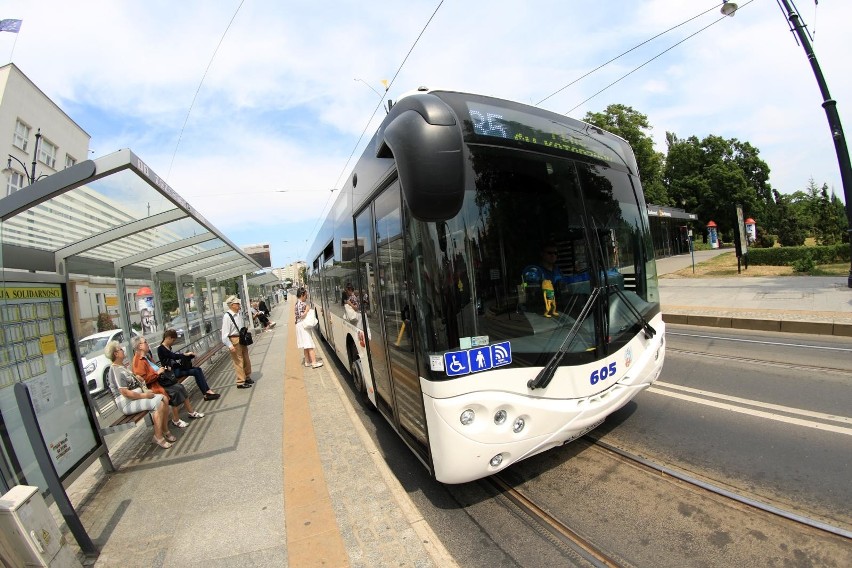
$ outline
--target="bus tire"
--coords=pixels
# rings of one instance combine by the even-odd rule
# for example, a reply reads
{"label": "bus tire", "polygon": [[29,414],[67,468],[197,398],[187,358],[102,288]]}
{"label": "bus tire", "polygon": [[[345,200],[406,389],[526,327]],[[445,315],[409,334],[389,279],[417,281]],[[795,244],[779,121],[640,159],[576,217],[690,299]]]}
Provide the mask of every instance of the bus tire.
{"label": "bus tire", "polygon": [[349,369],[353,384],[353,389],[355,390],[356,394],[369,408],[374,408],[367,394],[365,375],[364,374],[360,358],[356,356],[350,356]]}
{"label": "bus tire", "polygon": [[362,397],[366,392],[366,389],[360,357],[350,361],[350,373],[352,377],[354,390]]}

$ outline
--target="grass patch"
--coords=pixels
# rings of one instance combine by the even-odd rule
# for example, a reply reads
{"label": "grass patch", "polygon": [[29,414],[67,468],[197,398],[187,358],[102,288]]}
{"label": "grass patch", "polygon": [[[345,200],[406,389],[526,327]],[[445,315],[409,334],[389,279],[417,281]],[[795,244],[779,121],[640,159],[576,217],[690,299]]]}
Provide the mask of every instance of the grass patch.
{"label": "grass patch", "polygon": [[796,273],[791,266],[751,265],[746,269],[742,265],[740,275],[737,270],[737,260],[735,252],[731,251],[719,255],[695,265],[695,274],[691,266],[672,273],[660,276],[660,278],[698,278],[739,276],[743,277],[800,276],[848,276],[850,268],[849,264],[841,263],[836,264],[818,265],[811,271],[807,273]]}

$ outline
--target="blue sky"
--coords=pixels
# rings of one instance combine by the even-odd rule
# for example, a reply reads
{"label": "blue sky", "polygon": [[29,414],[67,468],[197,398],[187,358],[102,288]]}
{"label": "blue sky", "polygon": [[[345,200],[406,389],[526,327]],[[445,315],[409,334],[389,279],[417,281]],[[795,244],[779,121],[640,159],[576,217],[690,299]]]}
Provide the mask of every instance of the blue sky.
{"label": "blue sky", "polygon": [[[540,106],[564,114],[604,87],[720,17],[717,1],[627,0],[572,1],[445,0],[436,12],[440,0],[303,2],[266,0],[172,1],[86,0],[82,2],[10,0],[0,3],[0,18],[23,19],[20,34],[0,33],[0,59],[12,61],[90,135],[94,158],[129,147],[236,244],[270,243],[275,266],[302,258],[333,189],[342,184],[385,112],[381,110],[369,121],[380,98],[365,83],[382,92],[381,80],[391,80],[430,16],[436,13],[386,95],[392,99],[421,85],[474,92],[534,104],[620,53],[704,11],[708,13],[647,44],[544,101]],[[680,137],[718,135],[755,144],[772,170],[770,183],[785,194],[805,188],[810,178],[830,185],[843,200],[837,161],[816,82],[802,48],[797,45],[775,0],[744,0],[736,16],[714,24],[570,112],[576,119],[614,103],[625,103],[648,116],[658,151],[665,152],[665,133],[670,130]],[[841,117],[852,116],[852,74],[850,70],[852,2],[797,0],[803,19],[815,33],[814,47]]]}

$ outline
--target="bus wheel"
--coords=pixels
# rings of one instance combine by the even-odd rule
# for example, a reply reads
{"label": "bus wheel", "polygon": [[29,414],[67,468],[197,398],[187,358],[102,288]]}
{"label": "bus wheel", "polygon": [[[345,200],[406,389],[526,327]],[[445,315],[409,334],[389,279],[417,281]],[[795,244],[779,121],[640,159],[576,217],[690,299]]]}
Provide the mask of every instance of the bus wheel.
{"label": "bus wheel", "polygon": [[350,373],[352,377],[354,389],[361,396],[366,396],[366,387],[362,368],[360,358],[356,358],[350,361]]}

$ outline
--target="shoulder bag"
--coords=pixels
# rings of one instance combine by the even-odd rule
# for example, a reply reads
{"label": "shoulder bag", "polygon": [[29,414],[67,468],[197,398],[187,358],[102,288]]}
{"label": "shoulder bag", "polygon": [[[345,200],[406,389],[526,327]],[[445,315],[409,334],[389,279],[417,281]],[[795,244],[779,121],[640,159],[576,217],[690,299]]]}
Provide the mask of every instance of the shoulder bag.
{"label": "shoulder bag", "polygon": [[244,327],[239,330],[240,337],[239,338],[239,344],[247,346],[253,344],[253,338],[251,332],[249,332],[247,328]]}
{"label": "shoulder bag", "polygon": [[311,329],[317,326],[318,321],[314,307],[308,310],[308,311],[305,317],[302,321],[303,327],[306,329]]}
{"label": "shoulder bag", "polygon": [[162,374],[158,375],[157,380],[162,387],[169,387],[174,385],[177,383],[176,378],[174,374],[171,370],[166,369]]}
{"label": "shoulder bag", "polygon": [[345,318],[348,322],[353,323],[357,323],[358,319],[358,313],[352,305],[348,303],[344,304]]}
{"label": "shoulder bag", "polygon": [[192,360],[193,356],[181,353],[178,353],[174,363],[173,369],[178,369],[188,371],[193,367]]}
{"label": "shoulder bag", "polygon": [[[239,336],[239,344],[247,346],[253,344],[253,339],[252,334],[248,331],[247,327],[243,327],[238,330]],[[233,323],[236,329],[236,323],[232,313],[228,312],[228,314],[231,319]]]}

